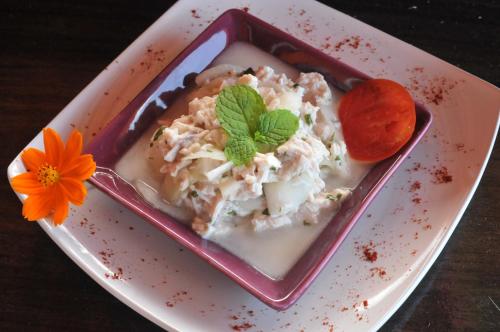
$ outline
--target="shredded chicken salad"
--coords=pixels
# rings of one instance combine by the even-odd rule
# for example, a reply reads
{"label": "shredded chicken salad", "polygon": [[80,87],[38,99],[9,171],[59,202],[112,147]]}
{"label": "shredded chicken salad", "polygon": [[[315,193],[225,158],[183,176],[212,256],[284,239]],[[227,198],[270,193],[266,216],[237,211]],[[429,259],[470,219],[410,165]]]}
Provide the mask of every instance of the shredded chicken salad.
{"label": "shredded chicken salad", "polygon": [[351,164],[336,113],[336,102],[324,77],[318,73],[302,73],[295,81],[267,66],[261,67],[254,72],[251,68],[243,71],[229,65],[220,65],[201,73],[196,80],[197,88],[190,96],[188,114],[175,119],[171,124],[158,128],[151,139],[148,155],[162,162],[156,169],[162,174],[163,180],[159,192],[163,199],[173,205],[191,211],[194,216],[191,223],[192,229],[207,238],[214,232],[225,232],[243,223],[251,225],[256,232],[296,224],[306,226],[317,223],[319,212],[325,208],[340,207],[341,202],[350,194],[352,188],[342,187],[336,179],[349,177]]}

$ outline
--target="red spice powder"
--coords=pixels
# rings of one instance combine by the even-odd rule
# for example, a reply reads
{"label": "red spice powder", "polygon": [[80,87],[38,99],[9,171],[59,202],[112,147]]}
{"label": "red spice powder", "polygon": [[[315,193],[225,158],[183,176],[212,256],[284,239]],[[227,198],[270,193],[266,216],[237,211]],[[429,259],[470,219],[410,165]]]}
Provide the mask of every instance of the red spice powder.
{"label": "red spice powder", "polygon": [[187,293],[188,295],[187,291],[181,291],[176,293],[169,299],[171,300],[166,301],[166,306],[169,307],[174,307],[176,304],[181,303],[186,299],[191,300],[193,299],[190,297],[186,297]]}
{"label": "red spice powder", "polygon": [[255,324],[251,324],[248,322],[244,322],[244,323],[236,325],[230,325],[233,331],[245,331],[255,326]]}
{"label": "red spice powder", "polygon": [[443,100],[443,96],[444,92],[443,88],[439,86],[432,86],[430,87],[426,87],[424,90],[424,95],[427,101],[436,104],[434,105],[439,105]]}
{"label": "red spice powder", "polygon": [[371,248],[365,247],[363,251],[364,258],[365,260],[370,262],[374,262],[377,260],[378,254],[373,248]]}
{"label": "red spice powder", "polygon": [[346,43],[347,44],[350,40],[350,38],[346,38],[340,41],[336,44],[335,45],[335,51],[340,51]]}
{"label": "red spice powder", "polygon": [[453,180],[452,176],[449,173],[447,167],[443,166],[439,168],[434,170],[431,174],[432,174],[433,178],[432,182],[436,184],[440,184],[452,182]]}
{"label": "red spice powder", "polygon": [[412,193],[412,197],[411,201],[416,205],[421,204],[422,200],[418,195],[417,191],[421,189],[421,183],[418,181],[414,181],[410,186],[408,192]]}
{"label": "red spice powder", "polygon": [[412,202],[417,205],[420,204],[421,204],[422,200],[420,197],[414,197],[413,199],[412,197]]}
{"label": "red spice powder", "polygon": [[410,173],[413,172],[417,172],[424,168],[422,167],[421,163],[417,162],[415,162],[414,164],[413,162],[413,167],[411,168],[406,169],[406,171]]}
{"label": "red spice powder", "polygon": [[371,277],[373,277],[377,275],[381,278],[384,278],[386,275],[387,274],[384,268],[379,267],[375,267],[370,269],[371,275]]}
{"label": "red spice powder", "polygon": [[[166,61],[165,51],[163,50],[156,50],[156,51],[152,48],[152,44],[146,48],[145,58],[139,64],[139,65],[143,71],[148,70],[156,63],[154,62],[162,63]],[[131,74],[135,73],[135,69],[131,68]],[[119,97],[117,97],[116,100],[119,100]]]}
{"label": "red spice powder", "polygon": [[200,18],[200,15],[198,14],[196,9],[192,9],[191,12],[192,17],[198,19]]}
{"label": "red spice powder", "polygon": [[369,301],[365,300],[363,301],[363,305],[365,308],[368,307],[368,302]]}
{"label": "red spice powder", "polygon": [[[412,216],[410,220],[413,223],[420,225],[424,220],[421,218],[414,216]],[[427,220],[428,220],[428,218],[424,219]]]}
{"label": "red spice powder", "polygon": [[362,254],[361,256],[363,260],[370,262],[374,262],[376,261],[378,257],[378,253],[375,249],[375,245],[372,240],[369,243],[361,246],[357,246],[356,249]]}
{"label": "red spice powder", "polygon": [[308,22],[307,21],[304,25],[303,31],[307,34],[313,31],[314,30],[314,26]]}
{"label": "red spice powder", "polygon": [[[89,220],[86,218],[82,218],[84,219],[80,221],[80,225],[82,228],[86,228],[89,230],[89,234],[91,235],[95,235],[97,233],[95,232],[101,229],[96,228],[96,227],[94,223],[89,223]],[[90,209],[89,212],[92,212]]]}
{"label": "red spice powder", "polygon": [[376,49],[370,42],[366,42],[365,45],[365,46],[370,52],[371,53],[375,53]]}
{"label": "red spice powder", "polygon": [[424,100],[428,103],[439,105],[444,101],[446,96],[450,94],[450,91],[456,87],[459,81],[453,81],[445,77],[441,76],[430,77],[424,73],[424,67],[415,67],[407,70],[410,74],[409,79],[410,83],[408,87],[411,90],[419,93]]}
{"label": "red spice powder", "polygon": [[101,251],[98,253],[101,257],[101,261],[107,266],[111,265],[110,264],[109,258],[111,258],[114,254],[114,252],[112,250],[108,249],[106,250]]}
{"label": "red spice powder", "polygon": [[120,267],[117,268],[118,271],[113,273],[112,275],[105,273],[105,277],[107,278],[111,277],[111,279],[116,280],[122,279],[123,275],[123,269]]}
{"label": "red spice powder", "polygon": [[345,47],[343,46],[347,46],[353,49],[358,49],[358,48],[360,45],[361,41],[361,37],[359,36],[352,36],[350,37],[344,38],[344,39],[340,41],[335,44],[335,51],[339,51]]}
{"label": "red spice powder", "polygon": [[330,321],[328,317],[325,317],[322,322],[322,325],[329,328],[328,330],[329,332],[333,332],[334,330],[334,326],[332,322]]}
{"label": "red spice powder", "polygon": [[356,36],[352,37],[352,38],[351,42],[348,43],[348,47],[349,46],[352,48],[357,49],[359,47],[361,39],[359,36]]}
{"label": "red spice powder", "polygon": [[315,28],[314,24],[313,24],[309,18],[305,20],[297,23],[297,27],[303,31],[304,33],[308,34],[314,30]]}
{"label": "red spice powder", "polygon": [[421,183],[418,181],[416,181],[412,183],[410,187],[409,192],[415,192],[420,189],[421,189]]}

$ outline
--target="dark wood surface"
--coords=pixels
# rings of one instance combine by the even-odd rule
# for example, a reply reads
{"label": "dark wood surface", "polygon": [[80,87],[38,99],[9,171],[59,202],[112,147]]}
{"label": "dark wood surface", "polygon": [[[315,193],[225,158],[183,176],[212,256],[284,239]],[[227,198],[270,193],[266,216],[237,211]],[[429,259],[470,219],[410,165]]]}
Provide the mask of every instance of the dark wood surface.
{"label": "dark wood surface", "polygon": [[[75,1],[49,0],[43,1],[5,0],[0,3],[0,157],[3,170],[28,141],[110,62],[171,5],[173,1],[127,1],[109,0]],[[21,205],[11,191],[4,174],[1,179],[0,268],[0,331],[152,331],[160,329],[131,310],[100,287],[76,266],[48,237],[39,227],[23,220],[20,214]],[[496,331],[500,331],[500,311],[494,304],[500,305],[500,229],[499,206],[500,154],[496,148],[478,189],[463,218],[442,254],[413,294],[384,327],[382,331]],[[360,1],[340,0],[328,3],[334,7],[452,63],[498,86],[500,77],[500,3],[496,1],[436,1]]]}

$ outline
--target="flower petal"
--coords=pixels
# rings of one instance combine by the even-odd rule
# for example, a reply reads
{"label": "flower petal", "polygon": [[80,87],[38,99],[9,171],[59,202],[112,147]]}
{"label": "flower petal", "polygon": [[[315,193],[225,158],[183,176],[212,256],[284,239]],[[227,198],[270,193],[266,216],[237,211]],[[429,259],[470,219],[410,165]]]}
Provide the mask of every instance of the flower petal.
{"label": "flower petal", "polygon": [[47,162],[51,165],[59,169],[63,160],[64,146],[63,142],[58,134],[53,129],[49,128],[45,128],[43,131],[45,151],[46,153]]}
{"label": "flower petal", "polygon": [[70,135],[65,147],[64,153],[63,164],[60,169],[63,169],[71,165],[72,162],[81,154],[83,143],[83,139],[81,134],[77,130],[73,130]]}
{"label": "flower petal", "polygon": [[68,214],[68,200],[63,197],[59,197],[54,203],[55,207],[54,208],[54,212],[52,216],[52,220],[55,226],[56,225],[57,226],[62,224],[66,218]]}
{"label": "flower petal", "polygon": [[23,162],[25,166],[29,171],[33,171],[36,172],[40,166],[46,162],[46,157],[45,153],[37,149],[33,148],[29,148],[25,150],[24,150],[21,156]]}
{"label": "flower petal", "polygon": [[78,157],[72,164],[72,165],[62,170],[61,176],[67,178],[73,178],[82,181],[86,180],[92,176],[95,171],[96,165],[91,154],[86,154]]}
{"label": "flower petal", "polygon": [[80,205],[83,204],[87,191],[85,187],[81,181],[72,178],[62,177],[59,182],[61,186],[63,192],[66,198],[72,203],[76,205]]}
{"label": "flower petal", "polygon": [[46,191],[42,184],[38,180],[36,174],[31,172],[23,173],[18,175],[12,179],[11,184],[14,190],[19,193],[31,195],[36,195],[44,193]]}
{"label": "flower petal", "polygon": [[36,221],[44,217],[48,216],[52,209],[51,197],[47,195],[31,195],[24,201],[23,206],[22,213],[24,217],[30,221]]}

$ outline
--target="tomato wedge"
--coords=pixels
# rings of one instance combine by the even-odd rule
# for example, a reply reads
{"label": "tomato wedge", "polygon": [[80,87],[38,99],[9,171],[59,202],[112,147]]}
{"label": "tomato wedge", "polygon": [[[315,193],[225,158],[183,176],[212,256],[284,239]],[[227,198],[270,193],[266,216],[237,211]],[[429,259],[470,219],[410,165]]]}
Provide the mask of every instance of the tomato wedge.
{"label": "tomato wedge", "polygon": [[339,110],[339,115],[348,152],[353,159],[366,162],[376,162],[387,158],[393,155],[408,142],[414,132],[416,119],[415,104],[409,92],[401,85],[393,81],[385,79],[372,79],[359,84],[341,98]]}

